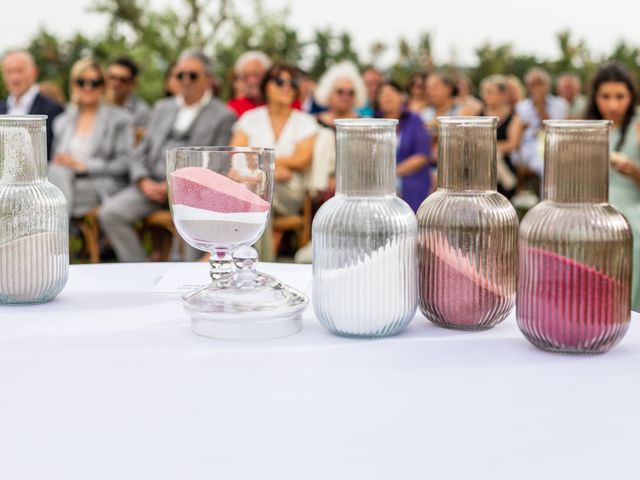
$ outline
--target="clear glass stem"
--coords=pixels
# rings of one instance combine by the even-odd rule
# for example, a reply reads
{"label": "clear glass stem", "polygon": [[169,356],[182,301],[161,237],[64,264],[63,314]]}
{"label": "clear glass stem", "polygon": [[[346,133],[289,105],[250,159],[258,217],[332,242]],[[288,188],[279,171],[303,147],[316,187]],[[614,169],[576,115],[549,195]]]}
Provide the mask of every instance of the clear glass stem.
{"label": "clear glass stem", "polygon": [[230,251],[225,250],[221,251],[212,252],[209,262],[210,264],[210,276],[213,281],[215,281],[233,272],[233,263]]}

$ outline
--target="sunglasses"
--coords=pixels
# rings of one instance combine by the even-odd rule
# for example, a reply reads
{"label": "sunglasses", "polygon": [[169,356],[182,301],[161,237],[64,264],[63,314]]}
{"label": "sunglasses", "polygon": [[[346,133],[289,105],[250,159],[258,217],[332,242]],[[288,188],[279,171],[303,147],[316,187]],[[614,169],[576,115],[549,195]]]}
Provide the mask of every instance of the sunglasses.
{"label": "sunglasses", "polygon": [[297,89],[299,84],[298,80],[294,78],[290,80],[288,80],[284,78],[277,76],[279,77],[272,77],[271,79],[278,87],[282,87],[286,85],[287,85],[294,89]]}
{"label": "sunglasses", "polygon": [[100,79],[90,79],[78,78],[75,82],[78,87],[87,89],[95,89],[102,85],[104,80]]}
{"label": "sunglasses", "polygon": [[109,75],[108,78],[109,81],[117,81],[123,83],[128,83],[132,81],[132,77],[113,75]]}
{"label": "sunglasses", "polygon": [[189,78],[190,81],[195,81],[199,78],[200,74],[199,72],[191,71],[181,71],[176,74],[176,78],[180,81],[185,80],[183,79]]}
{"label": "sunglasses", "polygon": [[354,97],[355,95],[355,91],[352,89],[345,89],[339,88],[335,90],[335,93],[339,96],[345,96]]}

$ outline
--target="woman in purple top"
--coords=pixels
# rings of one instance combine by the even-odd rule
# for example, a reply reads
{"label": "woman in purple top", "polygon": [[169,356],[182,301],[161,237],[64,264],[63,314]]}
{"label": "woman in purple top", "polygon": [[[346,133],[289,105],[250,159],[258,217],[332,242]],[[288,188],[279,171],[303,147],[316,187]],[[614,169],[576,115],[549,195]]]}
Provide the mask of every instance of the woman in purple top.
{"label": "woman in purple top", "polygon": [[398,141],[397,146],[397,167],[396,172],[399,182],[401,197],[416,211],[429,193],[431,188],[431,174],[429,166],[429,158],[431,147],[431,136],[424,126],[420,117],[409,111],[405,104],[403,89],[393,81],[385,81],[378,90],[376,98],[380,117],[398,119],[399,121],[397,132]]}

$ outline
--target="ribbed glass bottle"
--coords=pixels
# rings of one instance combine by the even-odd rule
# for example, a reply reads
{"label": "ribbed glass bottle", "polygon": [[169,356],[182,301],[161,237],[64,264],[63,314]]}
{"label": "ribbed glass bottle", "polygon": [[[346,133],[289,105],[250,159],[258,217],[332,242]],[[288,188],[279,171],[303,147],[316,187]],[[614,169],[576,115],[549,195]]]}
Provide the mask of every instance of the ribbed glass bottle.
{"label": "ribbed glass bottle", "polygon": [[497,191],[496,117],[439,117],[439,147],[438,190],[426,198],[418,211],[419,233],[419,306],[426,318],[436,325],[452,329],[477,330],[490,328],[506,318],[514,307],[517,270],[517,245],[518,223],[516,212],[508,200]]}
{"label": "ribbed glass bottle", "polygon": [[416,282],[416,247],[417,221],[412,209],[395,194],[396,119],[337,120],[337,184],[336,195],[322,206],[314,218],[313,227],[313,307],[320,322],[333,333],[344,336],[367,337],[381,337],[399,333],[413,319],[417,307]]}
{"label": "ribbed glass bottle", "polygon": [[592,353],[605,352],[618,343],[626,332],[630,319],[630,300],[632,253],[632,232],[624,216],[608,203],[609,141],[610,121],[546,121],[544,188],[543,201],[526,214],[521,223],[519,246],[520,269],[516,315],[519,328],[531,343],[544,350],[569,353]]}
{"label": "ribbed glass bottle", "polygon": [[69,266],[68,216],[67,204],[62,192],[47,180],[46,116],[0,116],[0,224],[0,304],[40,303],[52,299],[63,289],[67,282]]}

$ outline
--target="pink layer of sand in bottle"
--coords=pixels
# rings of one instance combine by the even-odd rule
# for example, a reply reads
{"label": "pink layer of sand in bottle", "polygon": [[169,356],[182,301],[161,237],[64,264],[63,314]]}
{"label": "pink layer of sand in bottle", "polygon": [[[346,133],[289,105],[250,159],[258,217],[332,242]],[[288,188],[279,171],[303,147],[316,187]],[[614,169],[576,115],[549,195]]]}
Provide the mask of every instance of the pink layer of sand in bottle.
{"label": "pink layer of sand in bottle", "polygon": [[225,176],[202,167],[186,167],[170,173],[173,204],[180,204],[196,208],[225,213],[252,212],[264,212],[269,210],[270,204],[240,184]]}
{"label": "pink layer of sand in bottle", "polygon": [[473,329],[490,326],[503,319],[512,308],[512,296],[503,294],[499,286],[478,272],[468,257],[450,246],[446,240],[433,238],[430,243],[434,250],[425,247],[420,268],[425,280],[421,286],[421,298],[420,302],[427,317],[435,323],[447,326]]}
{"label": "pink layer of sand in bottle", "polygon": [[520,273],[522,277],[518,285],[518,298],[517,319],[519,326],[527,336],[540,340],[550,347],[573,349],[597,348],[598,344],[615,344],[624,334],[628,326],[629,316],[629,302],[628,289],[620,282],[599,271],[592,267],[549,251],[528,247],[520,251]]}

